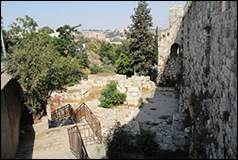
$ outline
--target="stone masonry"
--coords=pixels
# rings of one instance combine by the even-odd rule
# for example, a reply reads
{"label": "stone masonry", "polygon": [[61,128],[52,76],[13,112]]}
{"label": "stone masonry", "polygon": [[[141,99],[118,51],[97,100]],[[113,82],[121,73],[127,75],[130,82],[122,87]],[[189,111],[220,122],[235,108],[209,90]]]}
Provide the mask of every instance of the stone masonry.
{"label": "stone masonry", "polygon": [[[67,87],[67,91],[61,93],[53,92],[51,96],[53,101],[57,103],[53,105],[63,106],[65,100],[66,103],[70,101],[73,102],[78,103],[82,100],[87,97],[94,92],[96,88],[102,90],[109,82],[110,81],[116,81],[118,85],[117,86],[118,91],[122,93],[125,93],[127,96],[125,104],[126,105],[134,107],[138,107],[141,103],[141,102],[147,98],[152,98],[155,91],[155,84],[152,80],[151,82],[149,76],[133,76],[129,78],[128,78],[124,75],[115,74],[115,75],[106,76],[92,75],[88,75],[88,79],[86,80],[81,80],[79,84],[76,85],[71,87]],[[58,100],[60,102],[57,104]]]}
{"label": "stone masonry", "polygon": [[160,42],[159,51],[160,55],[159,60],[159,81],[164,74],[164,70],[166,62],[171,56],[174,45],[178,56],[181,57],[180,70],[181,74],[175,73],[181,81],[177,81],[178,91],[180,94],[179,101],[180,111],[188,113],[191,119],[192,135],[192,142],[190,148],[190,158],[237,158],[237,68],[237,1],[188,1],[185,7],[183,15],[181,18],[181,8],[173,9],[173,12],[178,12],[178,14],[173,13],[172,16],[177,16],[177,20],[173,20],[170,28],[164,31],[169,32],[169,37],[161,37]]}

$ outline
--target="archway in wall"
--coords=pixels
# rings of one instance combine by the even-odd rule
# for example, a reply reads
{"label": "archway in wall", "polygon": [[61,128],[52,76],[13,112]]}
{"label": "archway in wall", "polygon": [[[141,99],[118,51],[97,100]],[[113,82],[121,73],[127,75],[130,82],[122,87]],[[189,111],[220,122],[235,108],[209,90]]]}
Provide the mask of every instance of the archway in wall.
{"label": "archway in wall", "polygon": [[173,43],[170,49],[170,55],[171,57],[175,57],[179,55],[180,55],[180,49],[181,51],[180,46],[178,43]]}
{"label": "archway in wall", "polygon": [[179,56],[181,55],[181,48],[179,44],[177,43],[173,43],[170,48],[170,53],[166,62],[164,66],[163,65],[164,69],[161,75],[159,83],[159,86],[164,87],[175,87],[178,81],[180,69],[180,60]]}

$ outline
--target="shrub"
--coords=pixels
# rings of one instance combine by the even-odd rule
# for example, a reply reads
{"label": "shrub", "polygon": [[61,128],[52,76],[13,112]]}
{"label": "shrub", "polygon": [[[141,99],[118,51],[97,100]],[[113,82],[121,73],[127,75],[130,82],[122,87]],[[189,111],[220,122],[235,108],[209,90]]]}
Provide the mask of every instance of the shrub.
{"label": "shrub", "polygon": [[114,105],[122,104],[126,99],[126,94],[120,93],[117,91],[117,85],[115,81],[112,81],[108,84],[107,85],[103,91],[102,90],[101,97],[99,99],[100,101],[100,105],[98,106],[105,108],[110,108]]}
{"label": "shrub", "polygon": [[94,65],[90,67],[91,74],[95,74],[100,72],[107,73],[114,73],[114,68],[111,66],[106,65],[100,66]]}
{"label": "shrub", "polygon": [[95,65],[94,65],[90,67],[91,74],[95,74],[101,71],[100,70],[101,68],[99,66]]}

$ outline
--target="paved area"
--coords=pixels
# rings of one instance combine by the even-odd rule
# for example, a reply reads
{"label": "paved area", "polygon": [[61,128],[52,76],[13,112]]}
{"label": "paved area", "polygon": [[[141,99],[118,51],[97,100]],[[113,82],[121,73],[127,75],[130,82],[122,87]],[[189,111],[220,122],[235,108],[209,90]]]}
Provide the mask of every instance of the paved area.
{"label": "paved area", "polygon": [[157,88],[155,92],[154,97],[149,100],[149,103],[145,103],[141,109],[140,110],[136,117],[136,120],[140,123],[155,123],[160,121],[162,116],[162,118],[166,116],[171,116],[176,112],[178,111],[178,99],[177,99],[173,88]]}
{"label": "paved area", "polygon": [[71,127],[72,125],[68,126],[67,126],[49,129],[39,134],[35,133],[34,132],[31,127],[28,127],[21,135],[21,140],[18,154],[17,158],[23,159],[75,159],[74,155],[71,152],[69,148],[69,143],[68,139],[67,128]]}

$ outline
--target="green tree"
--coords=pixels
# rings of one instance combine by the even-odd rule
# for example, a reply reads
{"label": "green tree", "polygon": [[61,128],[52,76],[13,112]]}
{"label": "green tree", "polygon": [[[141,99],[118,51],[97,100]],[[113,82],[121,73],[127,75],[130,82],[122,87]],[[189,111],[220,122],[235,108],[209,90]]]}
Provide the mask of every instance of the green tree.
{"label": "green tree", "polygon": [[152,17],[150,14],[150,8],[148,8],[148,4],[144,1],[140,1],[142,2],[139,2],[137,8],[136,7],[134,11],[135,11],[134,15],[131,16],[133,22],[130,27],[129,25],[129,30],[127,33],[127,38],[129,42],[129,56],[131,60],[131,67],[133,68],[134,72],[136,72],[142,75],[148,75],[148,73],[149,69],[153,66],[155,62],[154,61],[155,57],[154,56],[154,37],[153,39],[154,34],[151,31],[151,27],[153,26],[152,21]]}
{"label": "green tree", "polygon": [[30,34],[35,33],[38,26],[37,22],[32,18],[26,15],[24,18],[18,17],[15,22],[13,22],[10,26],[10,30],[6,32],[6,37],[5,35],[6,41],[6,49],[8,53],[11,53],[13,51],[14,47],[19,47],[19,45],[24,38],[25,37]]}
{"label": "green tree", "polygon": [[129,59],[125,54],[121,53],[119,58],[117,59],[116,64],[116,73],[121,74],[128,75],[126,76],[131,76],[133,73],[132,69],[130,67],[130,61]]}
{"label": "green tree", "polygon": [[40,32],[44,32],[48,34],[54,33],[54,30],[48,26],[44,26],[46,27],[41,27],[43,28],[39,29]]}
{"label": "green tree", "polygon": [[115,54],[116,52],[115,57],[116,61],[120,56],[121,53],[125,54],[124,53],[128,56],[129,54],[128,55],[129,42],[126,40],[122,40],[122,44],[117,46],[115,50]]}
{"label": "green tree", "polygon": [[100,49],[99,54],[101,56],[101,60],[102,60],[104,64],[108,65],[112,65],[115,64],[115,50],[113,46],[109,43],[107,42],[103,42]]}
{"label": "green tree", "polygon": [[85,49],[84,49],[82,44],[79,44],[79,47],[77,51],[76,50],[76,55],[75,56],[79,61],[80,65],[84,68],[88,67],[89,65],[89,61],[88,56]]}
{"label": "green tree", "polygon": [[52,43],[47,43],[50,41],[46,41],[46,38],[42,38],[42,35],[37,33],[32,33],[23,39],[21,47],[14,49],[13,54],[11,54],[6,64],[8,72],[15,78],[18,79],[25,91],[25,104],[32,112],[35,115],[43,111],[46,113],[46,104],[47,100],[51,94],[55,90],[60,90],[73,79],[80,78],[82,74],[79,69],[80,67],[77,59],[69,57],[65,58],[58,53]]}
{"label": "green tree", "polygon": [[36,31],[36,29],[38,26],[37,22],[32,18],[27,15],[26,14],[25,18],[21,18],[21,17],[16,18],[16,22],[13,22],[10,27],[10,31],[13,36],[18,36],[16,37],[23,36],[28,33],[32,33]]}
{"label": "green tree", "polygon": [[68,40],[73,40],[74,38],[74,34],[76,33],[80,33],[75,29],[77,28],[82,25],[81,24],[71,27],[70,25],[66,25],[62,26],[55,30],[58,32],[59,32],[59,36],[61,39]]}

